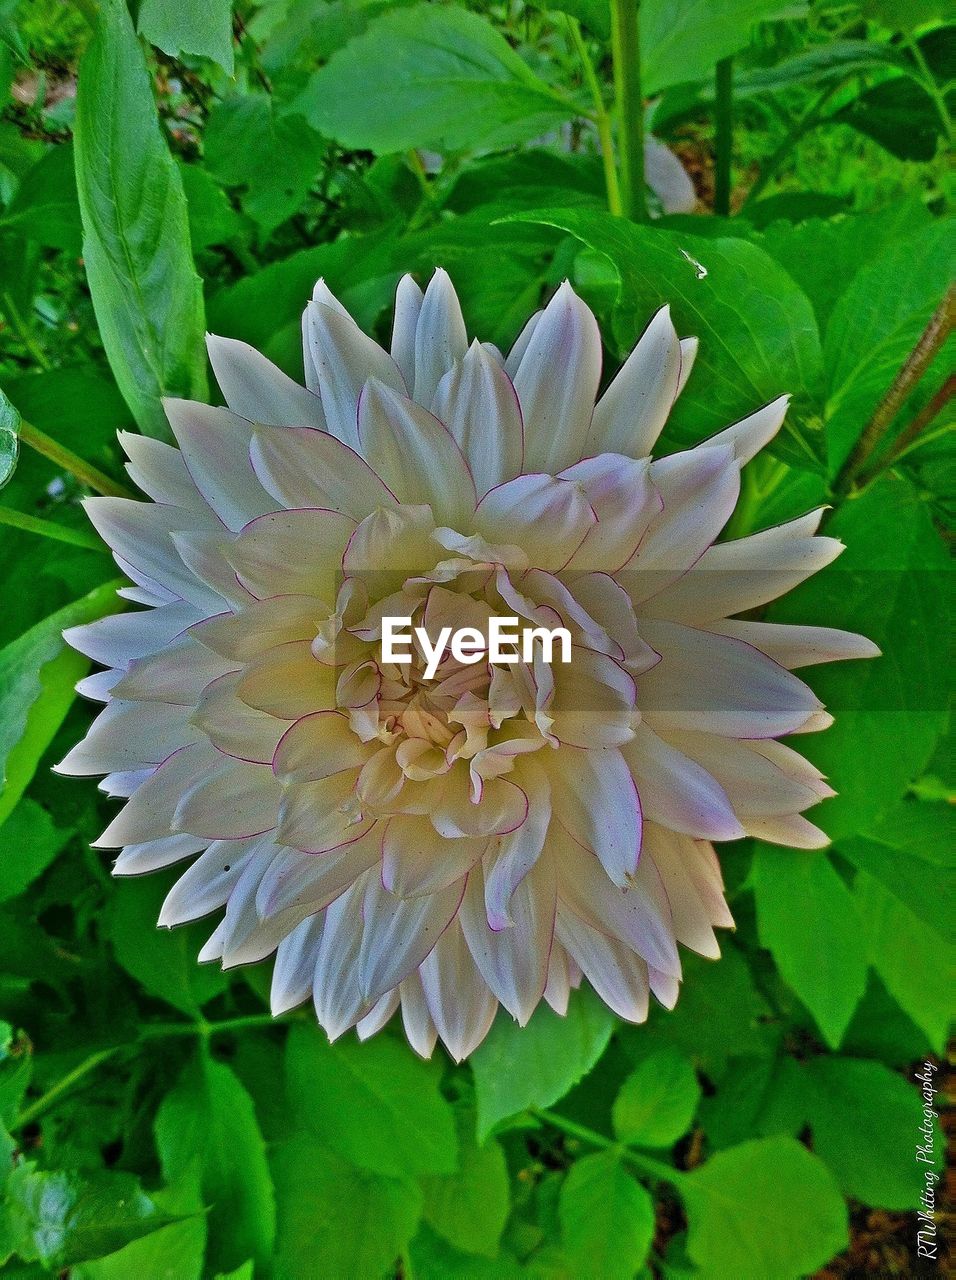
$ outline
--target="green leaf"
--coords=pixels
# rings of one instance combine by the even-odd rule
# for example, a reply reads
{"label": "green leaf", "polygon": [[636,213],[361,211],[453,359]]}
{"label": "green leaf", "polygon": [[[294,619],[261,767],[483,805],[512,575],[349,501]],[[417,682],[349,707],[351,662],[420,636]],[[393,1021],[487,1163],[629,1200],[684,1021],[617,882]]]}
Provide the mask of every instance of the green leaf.
{"label": "green leaf", "polygon": [[144,0],[139,10],[138,33],[174,59],[186,54],[209,58],[218,63],[229,76],[233,75],[234,63],[232,40],[232,0],[207,0],[200,6],[178,0]]}
{"label": "green leaf", "polygon": [[848,1244],[847,1209],[837,1185],[825,1165],[792,1138],[776,1137],[748,1142],[712,1156],[703,1166],[682,1178],[678,1188],[688,1217],[687,1252],[708,1280],[739,1280],[743,1277],[795,1278],[813,1273]]}
{"label": "green leaf", "polygon": [[622,349],[629,349],[658,308],[669,303],[678,333],[701,339],[694,371],[673,412],[667,435],[679,444],[693,443],[741,418],[785,392],[795,395],[785,425],[770,448],[796,467],[822,469],[822,442],[813,421],[822,389],[822,359],[816,323],[810,303],[792,279],[760,247],[742,240],[725,238],[705,239],[681,232],[640,226],[591,209],[572,208],[513,215],[516,220],[539,222],[565,230],[610,260],[621,280],[614,330]]}
{"label": "green leaf", "polygon": [[226,186],[244,186],[243,210],[268,234],[302,207],[320,170],[328,144],[301,115],[277,115],[273,99],[268,94],[256,92],[228,97],[214,107],[209,116],[205,136],[205,158],[209,171]]}
{"label": "green leaf", "polygon": [[784,12],[786,6],[778,0],[706,0],[642,0],[640,7],[640,28],[642,89],[645,94],[658,92],[671,85],[702,79],[711,75],[716,62],[745,48],[750,42],[754,25]]}
{"label": "green leaf", "polygon": [[[4,1132],[2,1125],[13,1125],[19,1113],[33,1074],[33,1059],[32,1046],[27,1036],[22,1032],[15,1034],[12,1026],[7,1021],[0,1021],[0,1135]],[[5,1180],[12,1166],[0,1168],[0,1185]]]}
{"label": "green leaf", "polygon": [[932,1048],[939,1054],[944,1051],[952,1015],[952,994],[951,971],[954,954],[951,946],[872,876],[861,872],[854,883],[854,900],[865,930],[871,962],[892,997],[910,1018],[926,1035]]}
{"label": "green leaf", "polygon": [[422,1195],[418,1187],[409,1179],[388,1177],[359,1170],[305,1134],[277,1146],[270,1157],[277,1191],[279,1216],[274,1273],[278,1280],[300,1280],[304,1277],[376,1277],[386,1275],[413,1235],[421,1215]]}
{"label": "green leaf", "polygon": [[186,206],[179,172],[161,134],[143,54],[123,0],[105,0],[99,7],[95,31],[80,66],[75,135],[77,183],[84,231],[83,254],[89,286],[103,343],[117,382],[141,430],[152,436],[169,436],[159,398],[169,394],[203,400],[206,392],[202,287],[192,262]]}
{"label": "green leaf", "polygon": [[40,759],[63,720],[75,696],[75,685],[88,669],[88,660],[65,645],[61,634],[65,628],[90,622],[117,608],[115,581],[104,585],[46,618],[0,650],[0,767],[4,781],[0,790],[0,824],[10,815],[33,776]]}
{"label": "green leaf", "polygon": [[156,1142],[165,1179],[174,1183],[187,1174],[194,1161],[200,1164],[203,1201],[210,1207],[208,1270],[237,1268],[252,1255],[264,1266],[270,1257],[275,1236],[276,1212],[274,1191],[252,1099],[230,1068],[203,1052],[188,1064],[173,1090],[164,1098],[155,1120]]}
{"label": "green leaf", "polygon": [[487,1036],[470,1059],[476,1085],[479,1142],[501,1121],[529,1108],[546,1108],[564,1096],[597,1062],[606,1047],[614,1024],[614,1017],[589,987],[573,993],[566,1017],[561,1017],[541,1004],[523,1029],[501,1010]]}
{"label": "green leaf", "polygon": [[701,1093],[693,1066],[684,1053],[674,1047],[666,1047],[649,1054],[624,1082],[613,1106],[614,1131],[621,1142],[648,1147],[669,1147],[687,1132],[695,1114]]}
{"label": "green leaf", "polygon": [[[922,1101],[915,1085],[879,1063],[842,1057],[809,1059],[802,1067],[805,1117],[812,1129],[814,1152],[831,1167],[844,1193],[869,1205],[899,1210],[919,1208],[919,1196],[924,1184],[914,1153],[922,1117]],[[942,1152],[942,1143],[937,1130],[936,1150]]]}
{"label": "green leaf", "polygon": [[936,224],[897,239],[887,250],[867,262],[855,276],[834,308],[826,333],[824,352],[828,380],[827,439],[831,474],[836,473],[909,354],[941,300],[952,263],[952,226]]}
{"label": "green leaf", "polygon": [[899,159],[912,161],[928,161],[933,159],[941,139],[942,123],[934,100],[919,83],[908,76],[900,76],[883,82],[866,90],[835,114],[834,119],[851,126],[874,140]]}
{"label": "green leaf", "polygon": [[331,1149],[358,1167],[387,1175],[453,1172],[457,1159],[456,1138],[452,1111],[439,1092],[435,1070],[414,1056],[407,1045],[381,1035],[365,1045],[353,1039],[331,1045],[318,1027],[292,1027],[287,1043],[286,1060],[287,1087],[297,1119]]}
{"label": "green leaf", "polygon": [[179,169],[187,202],[191,242],[194,250],[198,252],[215,245],[224,245],[242,232],[242,219],[230,203],[225,193],[206,170],[195,164],[180,164]]}
{"label": "green leaf", "polygon": [[72,833],[56,826],[46,811],[30,799],[21,799],[0,830],[0,903],[17,897],[50,865]]}
{"label": "green leaf", "polygon": [[867,831],[881,815],[897,805],[911,782],[922,773],[946,724],[948,649],[945,631],[947,554],[926,505],[907,481],[888,475],[857,498],[844,503],[827,526],[827,533],[845,542],[846,549],[837,565],[808,581],[769,607],[769,621],[795,623],[822,623],[863,633],[881,647],[882,658],[817,668],[810,677],[815,691],[837,719],[825,733],[804,735],[799,749],[827,776],[839,795],[820,806],[820,823],[834,839]]}
{"label": "green leaf", "polygon": [[73,255],[80,253],[82,234],[76,187],[73,146],[70,142],[49,148],[36,165],[26,173],[15,196],[0,220],[0,225],[17,228],[27,238],[45,247],[59,248]]}
{"label": "green leaf", "polygon": [[149,993],[162,999],[188,1016],[198,1018],[203,1004],[223,992],[229,984],[229,976],[216,964],[198,964],[197,957],[210,926],[200,924],[170,929],[157,927],[157,920],[168,885],[161,877],[128,878],[120,883],[110,901],[106,923],[107,932],[119,962]]}
{"label": "green leaf", "polygon": [[6,1183],[8,1210],[18,1253],[27,1261],[39,1261],[47,1269],[60,1270],[76,1263],[108,1254],[172,1221],[140,1187],[138,1179],[131,1174],[102,1171],[40,1171],[27,1162],[14,1170]]}
{"label": "green leaf", "polygon": [[509,1177],[504,1154],[498,1142],[489,1137],[481,1147],[475,1141],[475,1118],[470,1108],[455,1108],[459,1142],[459,1167],[455,1173],[423,1179],[425,1220],[446,1240],[466,1253],[496,1258],[502,1231],[509,1215],[510,1205]]}
{"label": "green leaf", "polygon": [[603,1280],[630,1280],[647,1258],[655,1230],[654,1204],[649,1194],[625,1169],[619,1155],[611,1151],[577,1158],[561,1188],[559,1210],[563,1245],[574,1274],[599,1277]]}
{"label": "green leaf", "polygon": [[874,877],[921,921],[952,943],[956,940],[956,928],[949,902],[939,890],[953,870],[954,824],[951,807],[946,804],[908,800],[887,815],[868,832],[859,837],[841,840],[838,851],[859,869]]}
{"label": "green leaf", "polygon": [[528,67],[486,19],[458,8],[426,4],[387,12],[373,22],[313,76],[296,106],[317,130],[351,148],[369,149],[381,154],[422,147],[451,152],[505,147],[541,135],[576,114],[574,107],[557,96]]}
{"label": "green leaf", "polygon": [[753,868],[760,943],[770,950],[783,978],[806,1005],[832,1048],[838,1047],[866,986],[868,963],[865,937],[851,894],[824,851],[811,852],[772,848],[758,843]]}
{"label": "green leaf", "polygon": [[21,419],[19,413],[4,393],[0,389],[0,488],[4,487],[12,477],[17,465],[19,446],[18,432]]}
{"label": "green leaf", "polygon": [[172,1215],[182,1216],[182,1220],[153,1231],[104,1258],[82,1264],[71,1271],[71,1280],[149,1280],[202,1280],[207,1228],[199,1186],[199,1168],[197,1163],[183,1180],[175,1186],[152,1193],[152,1198],[160,1210]]}

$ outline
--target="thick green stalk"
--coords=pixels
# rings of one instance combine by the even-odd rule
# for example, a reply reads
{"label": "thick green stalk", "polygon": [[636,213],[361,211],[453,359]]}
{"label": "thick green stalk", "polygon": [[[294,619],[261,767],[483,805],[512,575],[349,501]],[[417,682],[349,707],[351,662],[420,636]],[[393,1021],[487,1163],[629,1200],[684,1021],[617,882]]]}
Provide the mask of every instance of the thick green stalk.
{"label": "thick green stalk", "polygon": [[721,216],[729,216],[730,210],[732,143],[732,107],[733,73],[732,57],[717,61],[715,72],[715,180],[714,213]]}
{"label": "thick green stalk", "polygon": [[544,1124],[556,1129],[577,1140],[600,1149],[615,1151],[638,1171],[656,1180],[666,1181],[676,1186],[688,1176],[684,1172],[613,1140],[589,1128],[552,1111],[543,1109],[532,1109],[531,1114]]}
{"label": "thick green stalk", "polygon": [[648,220],[644,172],[644,109],[641,86],[639,35],[639,0],[611,0],[612,40],[622,209],[625,216],[639,222]]}
{"label": "thick green stalk", "polygon": [[615,161],[613,140],[610,116],[605,105],[602,90],[580,30],[580,25],[577,20],[569,15],[566,19],[571,38],[581,63],[583,74],[594,104],[594,118],[598,133],[609,211],[613,216],[622,216],[621,192]]}
{"label": "thick green stalk", "polygon": [[133,498],[135,494],[119,482],[113,480],[99,469],[30,423],[21,420],[16,431],[21,443],[33,449],[95,491],[103,495]]}
{"label": "thick green stalk", "polygon": [[22,531],[52,539],[88,550],[108,554],[108,548],[97,536],[85,531],[73,529],[0,505],[0,524],[16,528]]}

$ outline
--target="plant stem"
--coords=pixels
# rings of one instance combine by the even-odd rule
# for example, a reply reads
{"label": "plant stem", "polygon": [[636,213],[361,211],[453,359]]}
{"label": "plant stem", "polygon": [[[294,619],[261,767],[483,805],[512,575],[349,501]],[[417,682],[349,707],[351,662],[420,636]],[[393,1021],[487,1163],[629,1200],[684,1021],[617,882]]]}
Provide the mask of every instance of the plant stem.
{"label": "plant stem", "polygon": [[0,505],[0,524],[16,528],[23,531],[66,543],[88,550],[109,554],[108,548],[102,541],[93,535],[81,530],[76,530]]}
{"label": "plant stem", "polygon": [[879,459],[870,467],[861,472],[857,478],[857,485],[862,488],[870,483],[880,474],[921,445],[951,430],[952,424],[942,427],[939,432],[924,436],[923,432],[935,419],[952,398],[956,389],[956,375],[950,375],[937,391],[895,440],[885,459]]}
{"label": "plant stem", "polygon": [[116,1046],[94,1053],[85,1059],[31,1104],[23,1109],[10,1126],[10,1131],[15,1132],[30,1124],[50,1106],[101,1064],[120,1052],[122,1046]]}
{"label": "plant stem", "polygon": [[623,216],[620,186],[615,161],[613,140],[610,115],[603,100],[602,90],[580,30],[580,23],[568,14],[566,19],[571,38],[581,63],[583,74],[593,101],[606,189],[609,212],[615,216]]}
{"label": "plant stem", "polygon": [[646,222],[648,217],[645,191],[644,168],[644,108],[641,89],[639,34],[639,0],[611,0],[612,42],[620,172],[621,199],[623,214],[637,222]]}
{"label": "plant stem", "polygon": [[17,430],[20,441],[71,474],[79,481],[100,494],[129,498],[135,497],[132,491],[111,478],[68,448],[25,420],[21,420]]}
{"label": "plant stem", "polygon": [[542,1123],[578,1140],[600,1149],[616,1151],[639,1171],[655,1179],[678,1185],[686,1176],[683,1172],[632,1149],[568,1118],[548,1110],[531,1109],[530,1113]]}
{"label": "plant stem", "polygon": [[251,1014],[211,1023],[201,1019],[194,1022],[149,1024],[142,1028],[139,1034],[140,1041],[192,1035],[208,1038],[213,1035],[277,1025],[277,1020],[272,1014]]}
{"label": "plant stem", "polygon": [[46,372],[52,367],[46,354],[37,342],[32,333],[29,326],[21,315],[9,291],[4,291],[0,300],[7,315],[12,327],[40,368]]}
{"label": "plant stem", "polygon": [[730,216],[732,140],[733,59],[729,57],[717,61],[715,72],[715,180],[714,213],[720,216]]}
{"label": "plant stem", "polygon": [[826,87],[804,114],[793,123],[782,141],[762,167],[758,176],[747,197],[746,204],[751,204],[757,199],[781,164],[790,153],[803,134],[816,126],[822,118],[823,108],[829,99],[841,85],[837,83]]}
{"label": "plant stem", "polygon": [[863,472],[903,404],[932,363],[952,328],[956,298],[956,287],[950,286],[915,346],[908,356],[841,469],[834,483],[834,492],[841,496],[850,491],[856,478]]}

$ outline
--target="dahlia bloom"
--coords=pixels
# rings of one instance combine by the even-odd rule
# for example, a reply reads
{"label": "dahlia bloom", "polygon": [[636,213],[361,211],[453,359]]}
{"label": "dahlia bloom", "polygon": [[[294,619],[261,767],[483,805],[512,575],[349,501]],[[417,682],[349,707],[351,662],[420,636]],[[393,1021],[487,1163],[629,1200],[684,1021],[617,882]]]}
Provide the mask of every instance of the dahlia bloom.
{"label": "dahlia bloom", "polygon": [[[400,1010],[411,1046],[428,1056],[439,1036],[457,1060],[481,1043],[500,1003],[523,1025],[543,997],[560,1014],[583,976],[622,1019],[644,1020],[650,995],[672,1007],[682,971],[677,942],[711,958],[719,954],[713,927],[732,924],[712,843],[749,835],[803,849],[826,843],[801,812],[832,793],[818,772],[778,737],[826,728],[831,718],[791,668],[878,652],[863,638],[835,630],[735,619],[830,563],[842,546],[816,534],[820,511],[738,541],[715,542],[737,501],[741,468],[782,426],[784,396],[694,448],[652,461],[649,455],[692,366],[697,341],[679,338],[664,307],[599,400],[602,348],[595,318],[566,282],[528,323],[508,355],[469,338],[449,276],[438,270],[423,294],[410,276],[398,284],[390,352],[365,335],[321,281],[304,313],[305,388],[242,342],[210,336],[209,355],[228,409],[172,399],[165,407],[179,447],[123,433],[130,475],[152,502],[93,497],[86,509],[134,585],[119,594],[145,607],[66,632],[70,644],[106,667],[78,687],[107,706],[58,768],[69,774],[106,774],[103,790],[128,800],[97,845],[118,850],[117,875],[140,874],[192,859],[164,902],[159,922],[168,927],[225,909],[200,958],[234,966],[276,954],[271,1001],[277,1014],[311,997],[330,1038],[355,1025],[364,1039]],[[571,662],[462,663],[448,653],[429,682],[420,645],[405,665],[382,659],[382,619],[406,617],[433,639],[444,626],[484,628],[503,615],[572,633]]]}

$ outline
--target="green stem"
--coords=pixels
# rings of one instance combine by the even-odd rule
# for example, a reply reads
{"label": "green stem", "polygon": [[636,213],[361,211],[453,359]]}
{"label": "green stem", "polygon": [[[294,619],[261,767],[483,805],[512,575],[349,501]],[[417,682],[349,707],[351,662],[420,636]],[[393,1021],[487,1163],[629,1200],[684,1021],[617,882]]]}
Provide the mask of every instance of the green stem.
{"label": "green stem", "polygon": [[950,286],[915,346],[908,356],[841,469],[834,483],[834,493],[841,496],[849,492],[858,476],[865,470],[903,404],[929,368],[952,329],[956,299],[956,287]]}
{"label": "green stem", "polygon": [[758,198],[771,178],[793,149],[803,134],[815,127],[823,117],[823,107],[841,85],[836,84],[826,87],[815,101],[800,118],[793,123],[782,141],[762,167],[758,176],[747,197],[746,204],[751,204]]}
{"label": "green stem", "polygon": [[687,1175],[681,1171],[634,1150],[566,1117],[549,1110],[532,1109],[530,1114],[547,1126],[554,1128],[575,1139],[600,1149],[616,1151],[640,1172],[652,1178],[678,1185]]}
{"label": "green stem", "polygon": [[41,369],[48,372],[52,366],[46,354],[36,341],[29,327],[20,313],[9,291],[4,291],[0,299],[13,329]]}
{"label": "green stem", "polygon": [[139,1035],[140,1041],[183,1036],[199,1036],[205,1038],[219,1034],[231,1033],[248,1029],[275,1026],[278,1020],[272,1014],[252,1014],[210,1023],[200,1018],[196,1022],[173,1023],[158,1023],[148,1024],[141,1029]]}
{"label": "green stem", "polygon": [[611,0],[612,42],[622,205],[623,215],[641,223],[648,220],[644,173],[644,107],[642,99],[639,36],[639,0]]}
{"label": "green stem", "polygon": [[567,14],[566,21],[571,38],[581,64],[584,77],[593,101],[595,113],[594,117],[597,128],[609,211],[613,216],[623,216],[621,194],[615,159],[610,115],[604,102],[602,90],[589,54],[581,33],[579,21]]}
{"label": "green stem", "polygon": [[0,525],[4,525],[88,550],[109,554],[107,546],[99,539],[86,531],[73,529],[0,505]]}
{"label": "green stem", "polygon": [[921,446],[952,432],[952,423],[946,423],[936,432],[924,434],[925,429],[935,420],[952,398],[956,389],[956,375],[951,375],[894,441],[885,458],[879,459],[870,467],[859,474],[857,484],[861,488],[869,484],[887,469]]}
{"label": "green stem", "polygon": [[732,138],[733,59],[729,57],[717,61],[715,72],[715,182],[714,213],[720,216],[730,216]]}
{"label": "green stem", "polygon": [[120,1052],[122,1045],[93,1053],[32,1103],[21,1111],[10,1126],[11,1132],[15,1132],[30,1124],[60,1098],[101,1064]]}
{"label": "green stem", "polygon": [[133,492],[104,473],[68,448],[25,420],[21,420],[17,430],[20,441],[71,474],[83,484],[103,495],[134,498]]}

